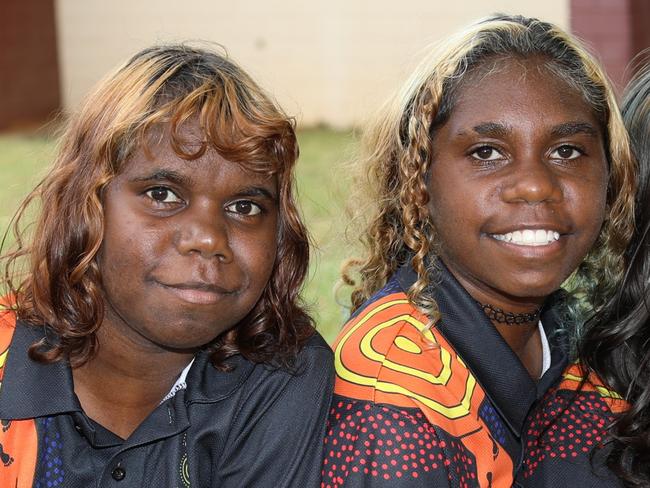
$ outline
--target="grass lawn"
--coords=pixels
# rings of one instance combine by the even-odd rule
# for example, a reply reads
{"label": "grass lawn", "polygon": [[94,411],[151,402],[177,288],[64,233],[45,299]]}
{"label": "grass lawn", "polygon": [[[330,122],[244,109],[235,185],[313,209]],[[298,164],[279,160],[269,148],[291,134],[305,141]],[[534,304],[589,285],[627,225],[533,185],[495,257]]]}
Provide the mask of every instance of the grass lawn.
{"label": "grass lawn", "polygon": [[[314,245],[309,279],[303,294],[312,311],[321,332],[330,343],[347,315],[347,311],[335,302],[334,295],[334,285],[338,278],[341,260],[353,253],[345,241],[346,218],[343,210],[346,199],[348,184],[342,163],[348,160],[355,141],[349,132],[320,129],[312,129],[299,132],[301,154],[297,172],[298,186],[298,199],[313,240]],[[17,134],[0,134],[0,232],[4,233],[20,201],[39,180],[54,154],[54,142],[41,135]]]}

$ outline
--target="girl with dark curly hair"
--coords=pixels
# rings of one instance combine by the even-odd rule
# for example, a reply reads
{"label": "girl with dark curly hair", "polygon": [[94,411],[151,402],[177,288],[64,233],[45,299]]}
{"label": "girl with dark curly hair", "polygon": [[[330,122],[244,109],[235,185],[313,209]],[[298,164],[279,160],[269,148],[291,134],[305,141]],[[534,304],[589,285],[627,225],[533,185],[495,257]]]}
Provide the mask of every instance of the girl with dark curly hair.
{"label": "girl with dark curly hair", "polygon": [[650,274],[650,64],[629,83],[622,104],[623,119],[629,132],[633,151],[639,164],[639,179],[636,197],[636,227],[626,257],[627,267],[622,285],[618,293],[610,299],[606,308],[587,323],[585,336],[578,346],[583,365],[599,375],[607,384],[620,393],[630,406],[617,417],[612,429],[613,439],[609,446],[608,464],[629,487],[650,487],[650,347],[650,310],[648,299],[650,291],[648,281]]}
{"label": "girl with dark curly hair", "polygon": [[[293,123],[243,70],[225,56],[209,50],[180,45],[144,49],[98,85],[77,114],[70,118],[52,168],[19,209],[15,222],[16,249],[4,256],[8,297],[0,321],[2,387],[0,393],[1,486],[124,486],[279,487],[318,485],[325,421],[332,383],[331,350],[318,335],[298,296],[308,267],[308,239],[293,199],[293,169],[298,153]],[[27,226],[33,205],[38,204],[35,225]]]}
{"label": "girl with dark curly hair", "polygon": [[[510,487],[515,483],[531,486],[591,486],[589,449],[562,466],[564,446],[559,440],[539,463],[530,450],[540,436],[532,413],[547,391],[559,382],[567,366],[568,337],[585,316],[600,308],[615,291],[623,272],[623,254],[632,231],[635,166],[613,92],[601,68],[576,39],[551,24],[523,17],[498,15],[479,22],[446,41],[427,58],[367,132],[359,196],[355,198],[366,257],[351,263],[361,276],[352,293],[353,314],[334,344],[337,377],[326,442],[323,487]],[[583,447],[592,441],[571,431],[567,436]],[[546,464],[562,482],[548,482]],[[355,286],[350,267],[344,279]]]}

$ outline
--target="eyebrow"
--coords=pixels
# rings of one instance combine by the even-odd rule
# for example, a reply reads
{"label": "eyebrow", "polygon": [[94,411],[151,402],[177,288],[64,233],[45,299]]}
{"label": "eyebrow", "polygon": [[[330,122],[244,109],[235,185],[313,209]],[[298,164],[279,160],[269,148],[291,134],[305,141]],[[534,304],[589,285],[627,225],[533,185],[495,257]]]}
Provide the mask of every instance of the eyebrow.
{"label": "eyebrow", "polygon": [[477,133],[481,135],[495,137],[503,137],[513,132],[510,126],[504,124],[493,122],[486,122],[477,125],[472,128]]}
{"label": "eyebrow", "polygon": [[[133,181],[144,183],[152,183],[166,181],[181,185],[190,185],[192,181],[190,177],[172,170],[159,169],[146,176],[140,176],[133,178]],[[237,192],[237,196],[242,197],[260,197],[267,198],[273,201],[277,201],[278,199],[277,193],[261,186],[252,186],[248,187],[245,187]]]}
{"label": "eyebrow", "polygon": [[133,178],[133,181],[138,182],[145,182],[167,181],[175,183],[181,185],[185,185],[191,183],[191,178],[187,176],[172,170],[159,169],[148,175],[144,176],[140,176]]}
{"label": "eyebrow", "polygon": [[554,127],[550,133],[554,136],[558,136],[562,137],[566,136],[570,136],[578,134],[585,134],[594,137],[598,136],[599,132],[592,124],[583,122],[568,122]]}
{"label": "eyebrow", "polygon": [[[557,125],[551,129],[551,135],[558,137],[564,137],[579,134],[584,134],[595,137],[600,133],[592,124],[584,122],[568,122]],[[504,124],[493,122],[484,122],[473,127],[473,131],[481,135],[493,137],[504,137],[512,132],[512,128]]]}
{"label": "eyebrow", "polygon": [[273,201],[277,201],[277,195],[273,192],[263,187],[247,187],[237,192],[237,196],[244,197],[261,197],[269,199]]}

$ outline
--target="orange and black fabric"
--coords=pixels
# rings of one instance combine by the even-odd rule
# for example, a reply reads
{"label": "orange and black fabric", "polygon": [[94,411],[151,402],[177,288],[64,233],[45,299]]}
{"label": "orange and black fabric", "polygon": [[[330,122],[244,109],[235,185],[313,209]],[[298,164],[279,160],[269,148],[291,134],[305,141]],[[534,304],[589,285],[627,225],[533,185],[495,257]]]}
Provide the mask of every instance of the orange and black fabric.
{"label": "orange and black fabric", "polygon": [[[34,419],[3,419],[0,423],[0,487],[31,488],[33,485],[38,449],[37,433]],[[5,310],[0,312],[0,392],[2,387],[9,348],[15,329],[15,317],[12,312]]]}
{"label": "orange and black fabric", "polygon": [[551,367],[539,381],[533,381],[519,360],[471,297],[441,264],[441,276],[433,292],[443,317],[434,329],[426,329],[427,319],[408,300],[405,292],[415,280],[415,273],[408,267],[401,268],[382,290],[361,307],[345,326],[334,345],[336,374],[335,393],[330,413],[326,439],[322,487],[486,487],[503,488],[512,486],[522,462],[528,414],[549,388],[557,384],[567,363],[557,331],[559,324],[553,305],[542,311],[542,321],[551,346]]}
{"label": "orange and black fabric", "polygon": [[573,364],[565,371],[559,385],[550,390],[530,415],[525,434],[525,451],[522,465],[517,476],[517,487],[592,487],[596,488],[623,487],[622,483],[606,468],[606,457],[608,453],[607,430],[617,414],[625,410],[628,406],[621,396],[604,385],[599,379],[592,375],[585,380],[586,375],[577,364]]}

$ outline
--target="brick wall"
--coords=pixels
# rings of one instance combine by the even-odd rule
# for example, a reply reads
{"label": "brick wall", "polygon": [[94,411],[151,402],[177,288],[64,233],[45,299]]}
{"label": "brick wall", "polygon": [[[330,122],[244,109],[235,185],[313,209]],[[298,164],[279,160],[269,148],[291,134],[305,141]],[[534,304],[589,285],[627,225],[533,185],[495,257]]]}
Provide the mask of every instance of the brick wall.
{"label": "brick wall", "polygon": [[635,55],[650,46],[650,3],[646,0],[571,0],[570,7],[570,22],[572,31],[586,42],[598,56],[604,65],[611,79],[620,91],[628,81],[633,71],[630,64]]}
{"label": "brick wall", "polygon": [[59,80],[54,11],[54,0],[1,0],[0,5],[0,129],[18,128],[44,123],[60,106]]}

